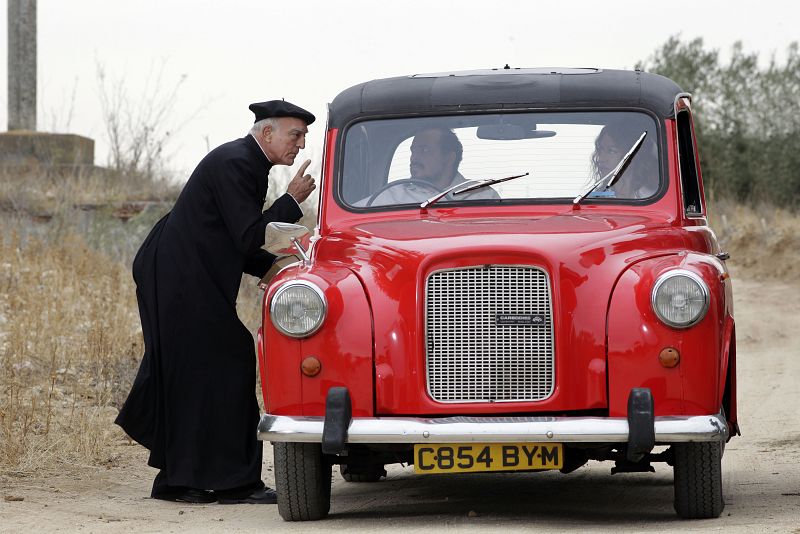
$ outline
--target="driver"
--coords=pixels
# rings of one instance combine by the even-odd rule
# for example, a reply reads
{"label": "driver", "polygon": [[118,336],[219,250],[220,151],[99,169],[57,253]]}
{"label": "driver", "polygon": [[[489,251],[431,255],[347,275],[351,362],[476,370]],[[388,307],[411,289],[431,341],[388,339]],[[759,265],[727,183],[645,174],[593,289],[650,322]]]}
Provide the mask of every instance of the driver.
{"label": "driver", "polygon": [[[374,206],[423,202],[438,191],[442,191],[455,185],[470,182],[457,170],[462,158],[463,150],[461,142],[452,130],[445,128],[428,128],[417,133],[411,143],[411,155],[409,164],[410,178],[404,181],[396,187],[388,187],[371,200],[367,199],[356,204]],[[442,200],[485,199],[499,199],[497,192],[489,186],[463,195],[447,194]]]}
{"label": "driver", "polygon": [[430,128],[416,134],[411,144],[410,169],[411,179],[427,181],[437,187],[440,191],[466,180],[458,171],[458,167],[461,161],[463,153],[463,147],[459,139],[451,130],[442,128]]}

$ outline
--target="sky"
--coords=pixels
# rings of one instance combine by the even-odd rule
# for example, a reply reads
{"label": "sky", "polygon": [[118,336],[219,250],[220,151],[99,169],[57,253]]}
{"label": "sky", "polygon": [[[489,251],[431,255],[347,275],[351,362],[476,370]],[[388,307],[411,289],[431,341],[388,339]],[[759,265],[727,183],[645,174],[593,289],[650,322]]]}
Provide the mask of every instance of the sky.
{"label": "sky", "polygon": [[[177,98],[160,123],[169,134],[165,154],[176,181],[184,181],[208,149],[246,134],[254,118],[246,106],[253,102],[283,98],[310,110],[318,119],[309,129],[307,153],[318,169],[325,123],[326,104],[345,88],[372,79],[418,73],[503,67],[580,67],[629,68],[651,56],[670,36],[679,34],[683,41],[703,37],[706,47],[719,49],[724,60],[734,42],[741,41],[746,52],[758,52],[765,63],[774,53],[779,61],[792,41],[800,40],[800,3],[781,0],[707,0],[688,3],[638,0],[574,0],[544,1],[504,0],[427,0],[421,1],[313,0],[272,2],[264,0],[38,0],[38,130],[78,134],[96,139],[96,164],[107,162],[108,146],[101,103],[103,95],[123,94],[125,105],[115,106],[138,116],[165,103],[173,90]],[[1,1],[0,26],[1,57],[7,58],[7,0]],[[0,90],[0,130],[8,124],[6,83]],[[0,78],[7,79],[7,63],[1,62]]]}

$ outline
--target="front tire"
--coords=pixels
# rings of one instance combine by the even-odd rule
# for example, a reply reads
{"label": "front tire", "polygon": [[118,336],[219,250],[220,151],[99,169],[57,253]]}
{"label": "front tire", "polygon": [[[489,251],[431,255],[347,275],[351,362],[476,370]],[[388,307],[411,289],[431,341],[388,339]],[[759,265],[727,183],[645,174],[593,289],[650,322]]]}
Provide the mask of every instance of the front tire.
{"label": "front tire", "polygon": [[704,442],[702,443],[681,443],[673,445],[674,457],[674,507],[679,517],[686,519],[718,518],[724,507],[721,472],[722,442]]}
{"label": "front tire", "polygon": [[274,444],[274,463],[276,488],[278,496],[278,510],[282,518],[287,521],[303,521],[324,519],[328,514],[330,507],[331,485],[331,465],[325,460],[319,443],[290,443],[280,442]]}

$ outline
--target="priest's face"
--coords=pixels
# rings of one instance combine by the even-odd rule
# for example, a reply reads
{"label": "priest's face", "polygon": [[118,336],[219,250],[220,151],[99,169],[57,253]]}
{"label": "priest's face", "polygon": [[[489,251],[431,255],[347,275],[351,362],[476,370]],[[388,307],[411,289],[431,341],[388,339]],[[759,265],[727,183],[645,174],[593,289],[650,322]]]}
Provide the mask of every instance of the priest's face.
{"label": "priest's face", "polygon": [[292,165],[299,151],[305,147],[305,138],[308,130],[305,122],[301,119],[293,117],[281,117],[276,119],[277,125],[274,129],[268,125],[262,132],[264,143],[263,149],[272,163],[278,165]]}

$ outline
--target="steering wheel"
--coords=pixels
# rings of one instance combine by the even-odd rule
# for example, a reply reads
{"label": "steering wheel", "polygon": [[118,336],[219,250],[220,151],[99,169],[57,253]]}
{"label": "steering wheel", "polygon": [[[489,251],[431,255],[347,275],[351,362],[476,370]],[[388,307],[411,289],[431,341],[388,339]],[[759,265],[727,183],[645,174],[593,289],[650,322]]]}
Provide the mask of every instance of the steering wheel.
{"label": "steering wheel", "polygon": [[427,189],[430,194],[425,195],[427,198],[440,192],[441,190],[433,184],[423,179],[418,179],[408,178],[390,182],[385,185],[373,194],[370,197],[366,203],[366,207],[371,207],[374,201],[381,195],[387,191],[398,186],[403,187],[415,186]]}

